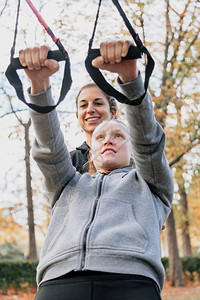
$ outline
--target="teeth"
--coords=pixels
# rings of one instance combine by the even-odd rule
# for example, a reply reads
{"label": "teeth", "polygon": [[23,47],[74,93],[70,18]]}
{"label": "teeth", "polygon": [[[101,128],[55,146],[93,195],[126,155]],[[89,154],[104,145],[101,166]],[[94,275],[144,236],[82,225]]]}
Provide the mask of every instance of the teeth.
{"label": "teeth", "polygon": [[107,149],[109,150],[105,150],[104,153],[107,152],[115,152],[113,150]]}
{"label": "teeth", "polygon": [[88,119],[86,120],[89,121],[94,121],[100,119],[98,118],[94,118],[96,117]]}

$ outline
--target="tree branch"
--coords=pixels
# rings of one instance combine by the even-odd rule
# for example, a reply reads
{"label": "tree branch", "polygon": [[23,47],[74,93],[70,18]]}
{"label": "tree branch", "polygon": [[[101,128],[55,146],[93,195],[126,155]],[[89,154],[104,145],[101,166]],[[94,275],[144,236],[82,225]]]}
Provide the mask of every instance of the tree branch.
{"label": "tree branch", "polygon": [[169,163],[170,168],[171,167],[175,164],[180,161],[182,157],[186,154],[192,149],[196,146],[200,144],[200,141],[198,141],[198,142],[188,147],[184,152],[179,155]]}
{"label": "tree branch", "polygon": [[181,27],[173,32],[178,32],[179,30],[179,35],[177,41],[178,41],[177,44],[174,44],[174,54],[171,59],[171,67],[169,73],[172,74],[174,68],[173,67],[173,63],[176,62],[179,51],[181,45],[181,41],[186,37],[188,30],[184,31],[183,30],[183,22],[187,12],[189,5],[191,1],[192,0],[188,0],[188,1],[185,6],[184,11],[180,14],[175,11],[171,6],[169,6],[171,10],[172,9],[180,18],[179,20],[180,26]]}
{"label": "tree branch", "polygon": [[0,15],[1,17],[8,3],[8,0],[6,0],[4,6],[0,12]]}
{"label": "tree branch", "polygon": [[162,84],[164,87],[167,77],[167,70],[166,72],[167,68],[168,60],[167,56],[168,58],[168,53],[170,44],[169,39],[169,35],[171,31],[171,27],[169,15],[169,0],[165,0],[166,4],[166,30],[165,47],[165,52],[164,57],[163,70],[164,68],[162,79]]}

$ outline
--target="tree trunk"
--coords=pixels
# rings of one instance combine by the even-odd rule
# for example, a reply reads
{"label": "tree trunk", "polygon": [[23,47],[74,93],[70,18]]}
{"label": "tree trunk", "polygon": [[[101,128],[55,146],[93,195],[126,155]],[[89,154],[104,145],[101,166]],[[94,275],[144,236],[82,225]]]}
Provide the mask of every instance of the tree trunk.
{"label": "tree trunk", "polygon": [[166,222],[166,230],[168,246],[169,260],[169,267],[170,281],[170,285],[173,286],[182,286],[184,285],[182,273],[182,265],[181,260],[179,256],[179,252],[178,249],[176,232],[173,211],[173,209]]}
{"label": "tree trunk", "polygon": [[29,119],[28,123],[24,124],[25,132],[25,154],[26,174],[26,186],[27,200],[28,218],[29,238],[29,253],[28,257],[31,259],[37,259],[36,241],[35,236],[34,214],[33,208],[32,193],[32,188],[31,183],[32,177],[31,179],[30,159],[30,146],[29,133],[29,129],[31,124],[31,120]]}
{"label": "tree trunk", "polygon": [[[176,232],[173,210],[172,210],[166,222],[166,231],[168,248],[169,268],[170,278],[170,282],[171,286],[182,286],[184,285],[182,273],[182,264],[179,255]],[[172,29],[170,21],[170,0],[165,0],[166,8],[166,15],[165,13],[166,21],[166,31],[165,48],[163,68],[162,83],[161,87],[165,88],[167,85],[167,79],[172,78],[172,74],[167,71],[169,62],[168,60],[169,50],[171,42],[173,36]],[[164,102],[159,104],[162,106],[162,111],[164,112],[164,116],[159,121],[164,128],[166,123],[167,109],[167,105],[169,101],[168,97],[164,89],[162,91],[162,95],[166,95],[163,100]]]}
{"label": "tree trunk", "polygon": [[189,229],[188,210],[187,199],[187,195],[184,188],[180,187],[180,185],[179,184],[179,189],[180,201],[182,218],[183,218],[181,229],[182,231],[183,251],[183,255],[185,256],[189,256],[192,255],[192,250],[190,238]]}

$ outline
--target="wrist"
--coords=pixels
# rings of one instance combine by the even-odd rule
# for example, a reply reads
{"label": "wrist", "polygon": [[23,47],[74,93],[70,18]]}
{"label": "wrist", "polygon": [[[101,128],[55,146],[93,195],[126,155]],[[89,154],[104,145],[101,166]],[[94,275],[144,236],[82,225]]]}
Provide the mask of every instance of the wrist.
{"label": "wrist", "polygon": [[34,94],[38,94],[44,92],[49,89],[50,85],[50,82],[49,77],[48,79],[40,81],[35,80],[37,81],[32,80],[31,83],[31,92],[32,96]]}
{"label": "wrist", "polygon": [[139,70],[138,69],[134,70],[132,73],[128,73],[118,74],[119,78],[120,79],[122,83],[126,83],[131,82],[137,79],[139,74]]}

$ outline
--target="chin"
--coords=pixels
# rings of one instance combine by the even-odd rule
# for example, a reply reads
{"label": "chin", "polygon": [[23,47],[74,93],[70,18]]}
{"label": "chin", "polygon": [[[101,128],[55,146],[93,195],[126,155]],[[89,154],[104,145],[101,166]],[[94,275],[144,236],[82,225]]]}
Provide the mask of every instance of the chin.
{"label": "chin", "polygon": [[103,167],[104,167],[105,170],[110,171],[108,172],[115,170],[113,169],[117,169],[121,167],[112,162],[108,162],[106,163],[105,163]]}
{"label": "chin", "polygon": [[93,133],[96,128],[101,122],[99,122],[101,121],[97,122],[94,124],[88,125],[87,128],[86,126],[84,130],[88,132],[89,132]]}

